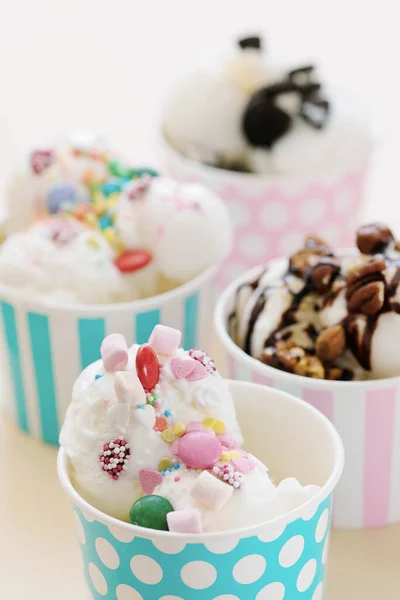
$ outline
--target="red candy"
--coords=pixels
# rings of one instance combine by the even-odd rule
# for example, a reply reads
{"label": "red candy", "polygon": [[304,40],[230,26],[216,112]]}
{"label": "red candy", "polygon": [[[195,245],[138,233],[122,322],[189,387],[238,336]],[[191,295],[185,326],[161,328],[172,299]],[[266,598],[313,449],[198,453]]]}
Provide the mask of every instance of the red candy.
{"label": "red candy", "polygon": [[54,160],[54,150],[36,150],[31,153],[30,158],[31,168],[35,174],[40,174],[53,164]]}
{"label": "red candy", "polygon": [[159,365],[157,357],[153,349],[148,345],[146,344],[139,347],[136,357],[136,368],[138,377],[143,387],[147,391],[152,390],[158,382],[159,378]]}
{"label": "red candy", "polygon": [[218,438],[209,433],[200,431],[194,431],[185,435],[179,440],[178,451],[178,455],[186,466],[195,469],[211,469],[219,460],[222,453],[222,445]]}
{"label": "red candy", "polygon": [[143,268],[149,264],[152,259],[152,255],[148,251],[144,250],[126,250],[116,258],[115,263],[116,267],[123,273],[129,273],[137,271]]}

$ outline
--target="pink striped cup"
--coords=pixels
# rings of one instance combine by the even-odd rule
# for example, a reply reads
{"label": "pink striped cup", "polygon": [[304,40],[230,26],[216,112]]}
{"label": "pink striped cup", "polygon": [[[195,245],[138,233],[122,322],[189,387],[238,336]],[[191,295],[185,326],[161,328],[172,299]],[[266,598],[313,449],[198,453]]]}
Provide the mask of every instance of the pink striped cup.
{"label": "pink striped cup", "polygon": [[223,287],[243,272],[265,260],[288,255],[300,246],[305,236],[316,232],[335,247],[347,247],[353,242],[355,229],[362,206],[374,141],[371,132],[366,129],[359,132],[358,151],[353,153],[351,159],[345,158],[341,163],[333,164],[317,172],[286,176],[282,175],[264,175],[234,172],[205,165],[185,157],[171,147],[165,139],[161,140],[164,167],[167,173],[178,181],[202,183],[217,193],[225,202],[230,211],[236,230],[235,246],[219,274],[218,284]]}
{"label": "pink striped cup", "polygon": [[383,526],[400,521],[400,377],[386,379],[356,382],[329,381],[308,378],[288,373],[272,368],[249,356],[234,343],[227,331],[227,319],[232,310],[234,294],[239,285],[256,277],[262,267],[257,267],[234,281],[220,296],[215,312],[215,326],[218,338],[224,349],[228,363],[229,378],[256,382],[288,392],[304,400],[318,409],[331,420],[343,440],[346,456],[346,464],[342,478],[336,490],[333,514],[333,526],[339,528],[363,528]]}

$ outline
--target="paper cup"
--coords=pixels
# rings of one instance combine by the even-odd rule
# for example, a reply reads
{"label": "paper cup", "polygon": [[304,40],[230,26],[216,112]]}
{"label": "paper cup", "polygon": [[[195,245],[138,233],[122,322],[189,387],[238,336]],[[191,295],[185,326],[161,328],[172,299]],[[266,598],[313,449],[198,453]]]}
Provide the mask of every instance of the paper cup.
{"label": "paper cup", "polygon": [[0,355],[2,362],[3,383],[7,389],[6,397],[19,427],[26,432],[50,444],[58,444],[59,433],[71,396],[72,387],[79,374],[87,365],[100,358],[100,346],[104,337],[111,333],[122,333],[126,338],[128,345],[146,342],[154,326],[159,323],[180,329],[182,333],[182,344],[186,349],[208,346],[212,320],[215,278],[218,266],[205,271],[190,282],[166,293],[146,299],[131,302],[100,305],[86,305],[53,303],[31,298],[28,294],[0,284]]}
{"label": "paper cup", "polygon": [[244,529],[204,534],[177,534],[146,529],[118,521],[100,512],[85,502],[72,487],[68,472],[68,461],[64,450],[60,448],[58,462],[59,478],[73,505],[75,514],[89,596],[93,600],[260,600],[322,600],[324,596],[325,569],[328,551],[330,516],[332,494],[343,469],[343,449],[339,436],[329,421],[312,407],[285,393],[249,383],[229,382],[245,440],[245,448],[265,462],[278,479],[294,475],[304,484],[319,484],[322,488],[318,495],[301,507],[277,519]]}
{"label": "paper cup", "polygon": [[317,408],[330,419],[342,437],[346,453],[346,464],[342,478],[336,492],[332,526],[340,528],[363,528],[387,525],[400,521],[400,377],[379,380],[356,382],[331,381],[308,378],[284,372],[264,364],[248,355],[235,344],[227,332],[227,319],[232,310],[235,291],[239,285],[254,278],[261,268],[257,267],[233,282],[221,295],[215,311],[215,328],[226,354],[229,377],[265,384],[293,394]]}
{"label": "paper cup", "polygon": [[269,259],[292,253],[302,242],[305,235],[317,232],[331,244],[340,247],[348,247],[353,240],[355,228],[363,201],[373,144],[371,136],[366,132],[358,145],[360,152],[349,160],[313,174],[285,176],[248,174],[233,172],[208,166],[187,158],[173,149],[166,141],[162,140],[164,167],[168,174],[178,181],[187,182],[200,182],[216,192],[227,204],[236,228],[235,247],[219,274],[219,286],[227,284],[245,270]]}

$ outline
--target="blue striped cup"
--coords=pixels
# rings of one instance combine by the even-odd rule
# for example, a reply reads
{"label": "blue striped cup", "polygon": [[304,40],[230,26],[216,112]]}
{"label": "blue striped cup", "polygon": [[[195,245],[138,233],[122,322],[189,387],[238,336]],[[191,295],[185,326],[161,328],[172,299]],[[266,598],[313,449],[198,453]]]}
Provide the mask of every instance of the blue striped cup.
{"label": "blue striped cup", "polygon": [[193,347],[207,348],[212,328],[212,314],[215,278],[218,266],[213,266],[191,281],[173,290],[147,299],[130,302],[101,305],[62,304],[31,297],[24,292],[0,284],[0,347],[3,381],[6,391],[5,397],[19,427],[24,431],[50,444],[58,444],[59,433],[71,396],[72,387],[79,374],[87,365],[100,358],[100,346],[104,337],[111,333],[123,333],[129,345],[135,342],[145,344],[155,324],[160,323],[182,330],[182,345],[188,349]]}
{"label": "blue striped cup", "polygon": [[58,471],[60,480],[73,505],[87,588],[87,597],[91,600],[323,600],[325,596],[325,571],[328,556],[332,495],[343,468],[343,448],[337,432],[328,420],[314,408],[291,395],[259,385],[230,381],[230,386],[245,441],[245,448],[262,460],[278,480],[291,476],[297,477],[303,484],[313,483],[321,485],[321,491],[305,504],[278,518],[245,528],[228,531],[198,534],[179,534],[142,528],[111,518],[88,504],[72,487],[68,471],[68,459],[62,447],[59,452]]}

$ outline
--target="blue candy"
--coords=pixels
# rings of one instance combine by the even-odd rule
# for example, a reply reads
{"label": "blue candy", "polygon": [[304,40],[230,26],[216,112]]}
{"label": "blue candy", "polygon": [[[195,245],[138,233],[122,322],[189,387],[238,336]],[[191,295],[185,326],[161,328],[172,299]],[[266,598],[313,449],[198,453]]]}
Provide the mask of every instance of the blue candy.
{"label": "blue candy", "polygon": [[122,185],[121,181],[108,181],[103,185],[102,190],[103,194],[107,197],[112,194],[118,192],[120,192]]}
{"label": "blue candy", "polygon": [[47,201],[47,207],[50,214],[55,214],[61,211],[72,207],[79,202],[77,191],[74,185],[67,183],[54,183],[48,192]]}
{"label": "blue candy", "polygon": [[98,221],[101,230],[104,230],[112,226],[112,221],[108,216],[104,215]]}

